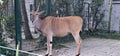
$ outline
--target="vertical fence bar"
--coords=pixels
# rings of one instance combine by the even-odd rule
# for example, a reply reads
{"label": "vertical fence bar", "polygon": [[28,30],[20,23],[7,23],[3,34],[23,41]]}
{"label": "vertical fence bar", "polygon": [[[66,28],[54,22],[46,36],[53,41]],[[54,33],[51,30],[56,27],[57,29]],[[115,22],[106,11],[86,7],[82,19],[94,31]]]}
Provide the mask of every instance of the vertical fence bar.
{"label": "vertical fence bar", "polygon": [[46,0],[46,10],[47,16],[49,16],[51,12],[51,0]]}
{"label": "vertical fence bar", "polygon": [[20,43],[20,48],[18,49],[22,49],[22,45],[21,47],[22,43],[21,39],[22,41],[21,36],[21,19],[20,6],[20,0],[15,0],[15,25],[16,37],[16,48],[19,41]]}

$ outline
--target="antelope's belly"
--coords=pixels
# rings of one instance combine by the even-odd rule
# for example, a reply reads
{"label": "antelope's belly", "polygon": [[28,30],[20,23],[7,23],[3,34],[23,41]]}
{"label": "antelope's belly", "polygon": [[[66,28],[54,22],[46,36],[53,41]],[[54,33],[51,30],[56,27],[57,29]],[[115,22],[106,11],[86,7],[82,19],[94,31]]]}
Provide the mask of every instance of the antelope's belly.
{"label": "antelope's belly", "polygon": [[66,36],[68,33],[69,32],[63,32],[65,31],[61,32],[62,31],[58,32],[53,32],[53,36],[60,37]]}

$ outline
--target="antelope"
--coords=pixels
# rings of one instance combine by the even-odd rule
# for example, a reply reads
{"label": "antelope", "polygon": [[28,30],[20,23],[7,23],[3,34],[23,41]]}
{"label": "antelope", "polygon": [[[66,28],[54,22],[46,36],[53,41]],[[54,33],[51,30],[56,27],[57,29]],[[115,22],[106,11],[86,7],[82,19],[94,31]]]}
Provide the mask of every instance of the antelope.
{"label": "antelope", "polygon": [[79,16],[71,16],[61,17],[47,16],[43,19],[41,18],[42,16],[41,15],[45,12],[43,11],[39,12],[38,10],[40,9],[35,10],[37,11],[32,11],[31,14],[34,26],[35,31],[38,32],[40,30],[42,34],[46,36],[47,40],[47,51],[45,55],[46,56],[52,56],[52,50],[53,36],[62,37],[68,34],[69,33],[71,33],[72,34],[77,45],[76,52],[76,56],[79,56],[80,54],[80,50],[82,42],[82,40],[80,36],[79,37],[79,33],[82,29],[83,21],[81,17]]}

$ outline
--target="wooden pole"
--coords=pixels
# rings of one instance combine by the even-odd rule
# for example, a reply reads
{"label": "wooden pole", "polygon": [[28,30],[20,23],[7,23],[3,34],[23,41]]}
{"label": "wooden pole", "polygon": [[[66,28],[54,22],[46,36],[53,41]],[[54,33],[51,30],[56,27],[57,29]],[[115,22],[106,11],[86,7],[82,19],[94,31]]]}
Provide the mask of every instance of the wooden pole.
{"label": "wooden pole", "polygon": [[108,27],[108,31],[110,34],[111,28],[111,22],[112,10],[112,0],[110,0],[110,7],[109,18]]}

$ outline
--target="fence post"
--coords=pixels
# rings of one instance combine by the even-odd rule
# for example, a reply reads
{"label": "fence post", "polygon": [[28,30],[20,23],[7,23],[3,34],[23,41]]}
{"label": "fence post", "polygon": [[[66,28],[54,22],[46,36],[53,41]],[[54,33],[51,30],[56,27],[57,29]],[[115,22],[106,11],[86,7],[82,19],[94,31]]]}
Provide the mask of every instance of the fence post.
{"label": "fence post", "polygon": [[45,15],[49,16],[51,12],[51,0],[46,0],[46,12],[47,14]]}
{"label": "fence post", "polygon": [[15,36],[16,44],[16,49],[17,47],[18,42],[20,42],[20,48],[18,49],[22,49],[22,45],[21,47],[22,43],[21,39],[22,41],[21,37],[21,19],[20,6],[20,0],[15,0],[15,4],[14,2],[15,6],[15,25],[16,37]]}

